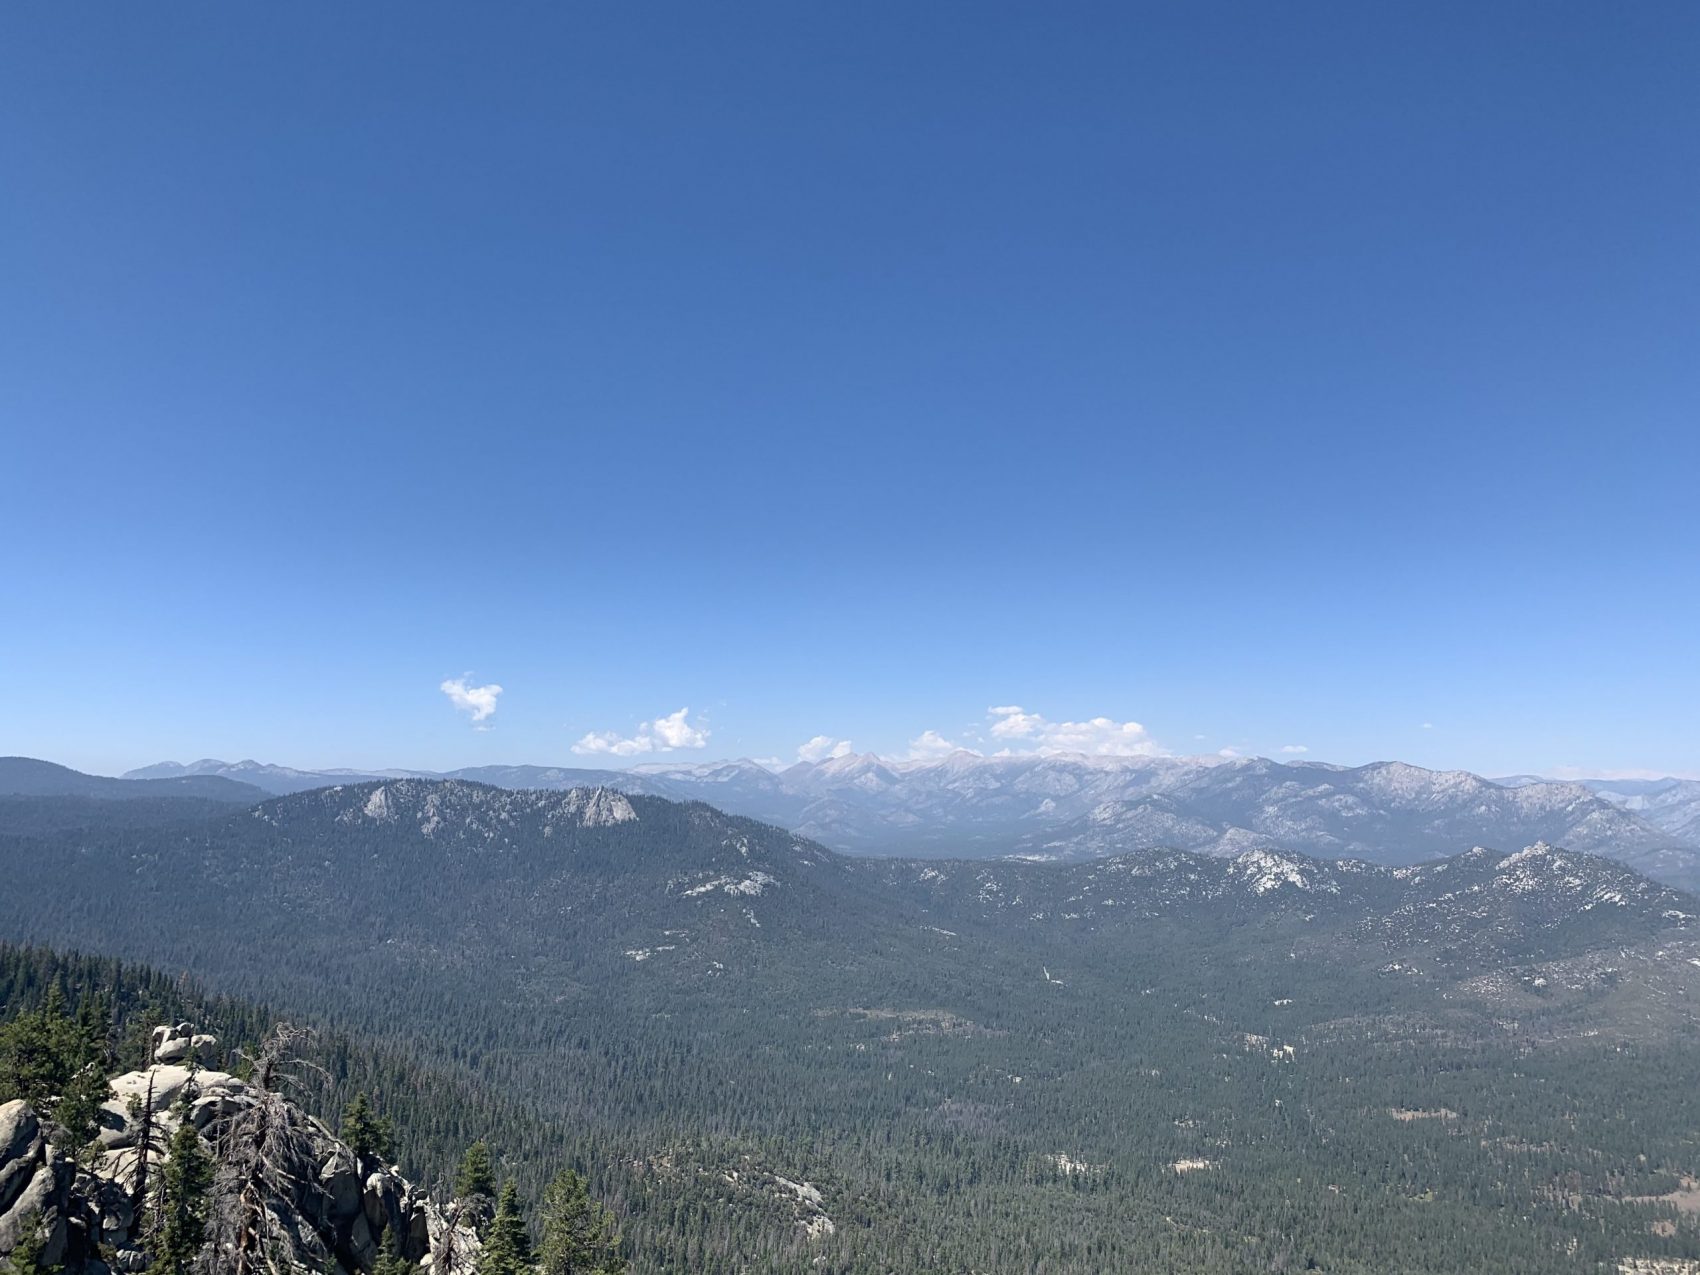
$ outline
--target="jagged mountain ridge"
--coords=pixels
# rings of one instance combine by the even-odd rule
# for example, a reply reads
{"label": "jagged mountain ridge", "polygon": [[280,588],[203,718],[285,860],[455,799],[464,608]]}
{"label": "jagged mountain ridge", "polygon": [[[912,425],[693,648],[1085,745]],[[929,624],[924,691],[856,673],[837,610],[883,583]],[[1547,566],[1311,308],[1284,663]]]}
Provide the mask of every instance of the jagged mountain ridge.
{"label": "jagged mountain ridge", "polygon": [[[1677,838],[1690,843],[1700,842],[1700,780],[1665,777],[1654,779],[1584,779],[1576,781],[1592,792],[1622,809],[1630,811],[1648,823]],[[1523,787],[1552,784],[1556,781],[1539,776],[1522,775],[1495,779],[1495,783],[1510,787]]]}
{"label": "jagged mountain ridge", "polygon": [[[994,962],[1073,953],[1081,942],[1142,947],[1159,941],[1138,927],[1153,920],[1194,932],[1182,944],[1208,943],[1215,928],[1285,924],[1294,914],[1338,944],[1383,950],[1449,938],[1468,945],[1455,958],[1460,969],[1496,960],[1541,958],[1690,928],[1700,904],[1605,858],[1541,845],[1510,853],[1478,849],[1412,868],[1322,859],[1256,846],[1229,857],[1161,848],[1076,863],[891,860],[846,857],[781,829],[693,803],[594,789],[512,791],[455,780],[400,779],[332,787],[273,799],[216,824],[103,836],[99,829],[77,833],[76,856],[93,881],[119,883],[107,902],[85,900],[59,924],[100,913],[105,926],[141,901],[157,920],[175,911],[204,931],[291,937],[298,948],[320,942],[346,960],[350,943],[372,964],[442,968],[520,962],[548,978],[616,980],[646,961],[671,967],[680,986],[785,961],[817,961],[855,977],[928,958],[945,932]],[[39,903],[62,870],[37,840],[0,836],[0,866],[38,903],[10,925],[86,942],[81,933],[54,930],[53,908]],[[321,930],[300,918],[348,914],[359,924]],[[194,881],[192,903],[175,901],[173,888]]]}
{"label": "jagged mountain ridge", "polygon": [[[1319,762],[1059,756],[987,757],[960,751],[940,760],[899,762],[864,754],[796,765],[777,774],[753,762],[648,765],[627,772],[522,766],[473,768],[450,776],[512,788],[612,787],[630,793],[709,802],[721,809],[780,825],[844,853],[992,859],[1007,854],[1075,861],[1162,845],[1230,856],[1251,847],[1405,864],[1480,844],[1511,850],[1542,840],[1619,859],[1655,877],[1685,887],[1700,885],[1700,848],[1651,823],[1615,799],[1578,784],[1541,783],[1514,788],[1461,771],[1433,771],[1393,761],[1348,768]],[[227,771],[286,785],[351,782],[333,772],[290,772],[282,779],[260,775],[249,762]]]}
{"label": "jagged mountain ridge", "polygon": [[1298,849],[1316,856],[1366,859],[1389,864],[1413,863],[1453,852],[1462,841],[1512,848],[1542,840],[1613,857],[1658,877],[1682,879],[1693,869],[1693,857],[1674,839],[1619,811],[1578,784],[1543,784],[1511,789],[1463,772],[1433,772],[1399,763],[1379,763],[1351,769],[1283,764],[1257,759],[1204,771],[1159,794],[1131,801],[1103,803],[1081,819],[1025,837],[1017,853],[1038,858],[1078,859],[1161,844],[1225,855],[1251,848]]}
{"label": "jagged mountain ridge", "polygon": [[1481,848],[1415,866],[1391,867],[1354,860],[1323,860],[1253,848],[1229,858],[1178,851],[1159,851],[1063,865],[1012,862],[895,864],[884,878],[942,901],[955,914],[1002,918],[1005,923],[1089,932],[1152,922],[1258,924],[1297,908],[1318,931],[1339,926],[1356,942],[1387,945],[1463,944],[1454,957],[1464,964],[1555,955],[1579,938],[1582,943],[1636,942],[1662,932],[1687,933],[1700,923],[1700,899],[1659,884],[1615,862],[1538,843],[1510,854]]}

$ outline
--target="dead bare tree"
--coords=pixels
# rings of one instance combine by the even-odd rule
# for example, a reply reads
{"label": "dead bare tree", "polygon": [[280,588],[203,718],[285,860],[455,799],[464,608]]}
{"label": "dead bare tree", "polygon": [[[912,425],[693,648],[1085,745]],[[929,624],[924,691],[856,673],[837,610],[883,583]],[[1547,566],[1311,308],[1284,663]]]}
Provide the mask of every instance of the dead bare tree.
{"label": "dead bare tree", "polygon": [[142,1221],[148,1196],[150,1156],[164,1153],[164,1140],[159,1134],[154,1106],[155,1074],[151,1065],[148,1069],[145,1094],[138,1098],[132,1095],[127,1104],[128,1113],[136,1129],[136,1138],[132,1153],[134,1157],[134,1179],[129,1198],[133,1216],[138,1224]]}
{"label": "dead bare tree", "polygon": [[442,1223],[441,1227],[430,1243],[430,1264],[433,1275],[457,1275],[472,1268],[477,1259],[478,1248],[467,1241],[466,1234],[470,1229],[463,1225],[468,1211],[468,1202],[454,1199],[446,1188],[439,1186],[435,1192]]}
{"label": "dead bare tree", "polygon": [[282,1091],[300,1088],[308,1071],[324,1077],[326,1072],[298,1052],[314,1038],[312,1031],[281,1022],[252,1059],[249,1100],[218,1124],[215,1144],[217,1165],[213,1185],[208,1247],[203,1252],[207,1275],[276,1275],[289,1265],[285,1255],[291,1251],[273,1202],[282,1205],[293,1199],[315,1169],[310,1123]]}

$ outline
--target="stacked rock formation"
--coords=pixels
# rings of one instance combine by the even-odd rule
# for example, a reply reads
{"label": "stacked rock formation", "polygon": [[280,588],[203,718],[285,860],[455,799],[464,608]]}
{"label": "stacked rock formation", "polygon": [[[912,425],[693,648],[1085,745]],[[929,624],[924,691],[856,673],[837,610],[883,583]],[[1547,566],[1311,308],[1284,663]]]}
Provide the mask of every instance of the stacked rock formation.
{"label": "stacked rock formation", "polygon": [[[217,1040],[183,1024],[155,1029],[152,1066],[113,1078],[94,1147],[82,1149],[56,1147],[50,1127],[22,1099],[0,1105],[0,1258],[6,1257],[32,1226],[45,1243],[39,1260],[44,1267],[63,1267],[69,1275],[101,1275],[148,1270],[155,1222],[147,1197],[149,1184],[159,1182],[173,1136],[186,1118],[216,1161],[227,1124],[257,1100],[248,1082],[215,1067]],[[304,1271],[364,1275],[386,1249],[439,1275],[470,1275],[481,1247],[474,1229],[454,1222],[464,1211],[455,1205],[441,1206],[390,1167],[356,1155],[322,1121],[303,1115],[308,1152],[289,1174],[289,1188],[267,1202],[290,1264]],[[211,1270],[219,1270],[218,1253],[209,1252]]]}

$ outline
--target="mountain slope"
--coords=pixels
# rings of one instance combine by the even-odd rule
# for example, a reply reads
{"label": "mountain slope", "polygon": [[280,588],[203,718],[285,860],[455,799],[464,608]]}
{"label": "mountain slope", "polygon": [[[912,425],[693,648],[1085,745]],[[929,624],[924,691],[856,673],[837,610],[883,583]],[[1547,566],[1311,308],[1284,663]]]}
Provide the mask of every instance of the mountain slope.
{"label": "mountain slope", "polygon": [[[1687,843],[1700,843],[1700,780],[1667,777],[1654,779],[1585,779],[1577,781],[1589,790],[1622,809],[1632,812],[1653,826]],[[1555,781],[1538,776],[1514,776],[1493,781],[1513,788],[1551,784]]]}
{"label": "mountain slope", "polygon": [[469,767],[447,773],[398,768],[370,771],[347,769],[306,770],[249,760],[232,763],[210,758],[190,763],[163,762],[126,772],[121,778],[128,781],[186,780],[196,778],[224,778],[251,785],[272,796],[287,795],[325,787],[402,778],[427,779],[458,779],[516,789],[559,789],[616,784],[628,790],[659,795],[674,795],[672,787],[660,781],[646,781],[634,778],[638,772],[522,765]]}
{"label": "mountain slope", "polygon": [[0,757],[0,796],[37,797],[78,797],[102,799],[127,799],[172,797],[195,798],[231,804],[249,804],[266,798],[266,791],[221,775],[193,775],[136,781],[89,775],[49,762],[23,757]]}
{"label": "mountain slope", "polygon": [[1205,770],[1156,796],[1099,806],[1082,819],[1026,837],[1016,852],[1033,857],[1077,859],[1164,844],[1228,855],[1248,848],[1293,849],[1317,856],[1361,858],[1391,864],[1412,863],[1453,852],[1463,842],[1514,848],[1542,840],[1616,858],[1659,878],[1692,882],[1699,857],[1675,840],[1578,785],[1543,784],[1511,789],[1463,772],[1434,772],[1396,762],[1346,768],[1251,759]]}

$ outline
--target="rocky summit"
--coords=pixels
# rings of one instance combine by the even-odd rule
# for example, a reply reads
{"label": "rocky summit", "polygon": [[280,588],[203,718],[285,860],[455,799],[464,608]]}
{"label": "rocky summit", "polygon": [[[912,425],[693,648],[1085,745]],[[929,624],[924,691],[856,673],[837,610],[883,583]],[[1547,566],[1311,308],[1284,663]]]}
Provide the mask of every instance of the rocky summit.
{"label": "rocky summit", "polygon": [[[271,1266],[352,1275],[372,1271],[386,1250],[424,1269],[466,1275],[475,1269],[482,1243],[471,1221],[489,1201],[438,1201],[401,1176],[396,1167],[355,1152],[322,1121],[214,1064],[221,1054],[216,1038],[184,1024],[156,1029],[152,1064],[111,1078],[91,1147],[67,1146],[61,1132],[22,1098],[0,1105],[0,1256],[12,1251],[32,1234],[40,1241],[39,1264],[75,1275],[139,1272],[154,1267],[160,1224],[159,1185],[182,1146],[178,1131],[187,1123],[196,1144],[214,1166],[235,1162],[233,1143],[251,1135],[243,1120],[272,1101],[295,1136],[283,1141],[286,1154],[264,1173],[265,1194],[259,1202]],[[229,1191],[253,1186],[231,1177],[222,1185]]]}

